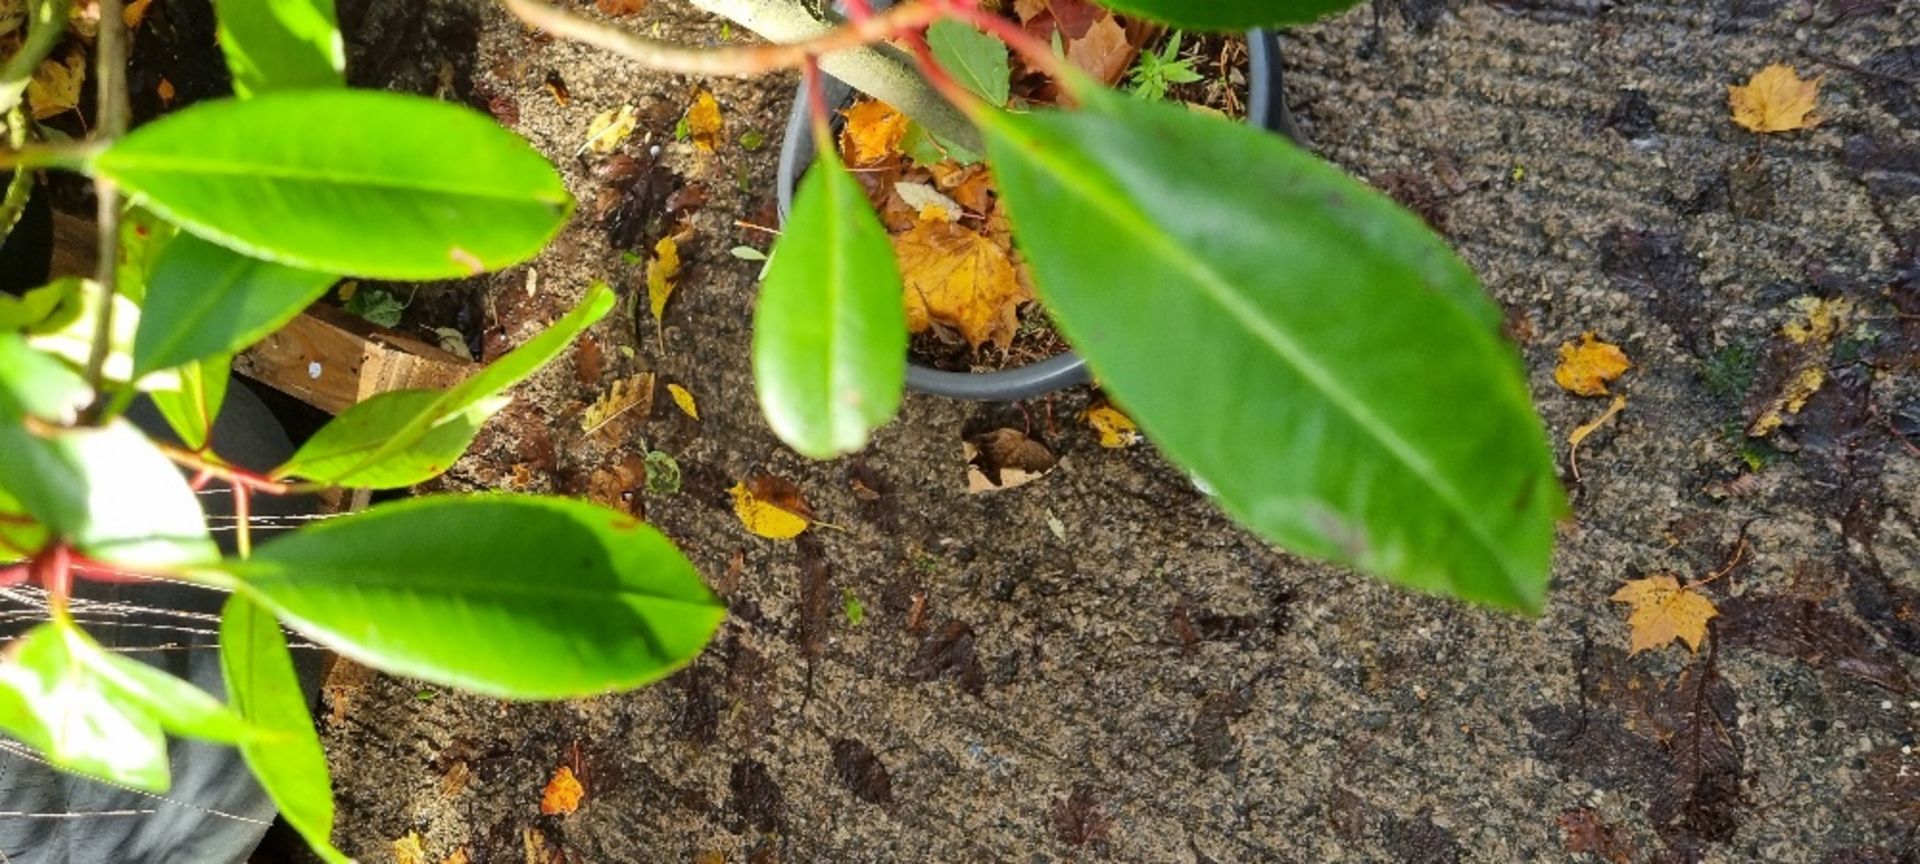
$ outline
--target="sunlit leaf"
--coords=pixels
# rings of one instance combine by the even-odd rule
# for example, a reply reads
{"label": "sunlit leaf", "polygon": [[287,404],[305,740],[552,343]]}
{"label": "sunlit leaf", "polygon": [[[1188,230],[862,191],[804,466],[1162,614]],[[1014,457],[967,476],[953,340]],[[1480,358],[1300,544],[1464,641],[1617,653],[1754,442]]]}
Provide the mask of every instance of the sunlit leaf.
{"label": "sunlit leaf", "polygon": [[344,42],[337,26],[333,0],[215,0],[217,36],[232,75],[234,92],[243,99],[275,90],[344,87]]}
{"label": "sunlit leaf", "polygon": [[135,375],[239,351],[284,325],[325,293],[336,277],[252,258],[191,235],[176,238],[162,251],[149,277],[134,344],[133,365]]}
{"label": "sunlit leaf", "polygon": [[574,500],[501,495],[464,495],[412,499],[333,519],[266,543],[249,559],[221,563],[243,591],[307,634],[359,662],[388,672],[504,698],[562,698],[629,688],[660,678],[689,661],[707,641],[725,613],[688,561],[660,533],[622,513]]}

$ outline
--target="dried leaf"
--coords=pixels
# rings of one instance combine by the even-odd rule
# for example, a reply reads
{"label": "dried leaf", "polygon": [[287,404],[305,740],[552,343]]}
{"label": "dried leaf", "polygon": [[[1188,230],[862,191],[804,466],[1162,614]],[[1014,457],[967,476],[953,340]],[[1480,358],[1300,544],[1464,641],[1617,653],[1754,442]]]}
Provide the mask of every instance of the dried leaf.
{"label": "dried leaf", "polygon": [[633,412],[636,417],[644,417],[650,413],[655,380],[654,372],[640,372],[623,379],[617,379],[583,412],[581,421],[583,432],[590,435],[602,429],[615,419]]}
{"label": "dried leaf", "polygon": [[60,58],[49,58],[39,65],[28,82],[26,90],[27,101],[35,119],[46,119],[76,109],[86,77],[86,60],[82,51],[73,48]]}
{"label": "dried leaf", "polygon": [[471,859],[466,847],[460,847],[443,860],[441,864],[471,864]]}
{"label": "dried leaf", "polygon": [[1018,429],[1000,428],[963,439],[963,454],[968,464],[967,480],[969,493],[981,493],[1020,486],[1042,477],[1056,465],[1057,459],[1047,447]]}
{"label": "dried leaf", "polygon": [[170,107],[177,95],[175,86],[167,78],[161,77],[156,86],[156,95],[165,107]]}
{"label": "dried leaf", "polygon": [[1560,360],[1555,370],[1555,381],[1564,389],[1577,395],[1590,396],[1608,395],[1607,384],[1616,379],[1632,365],[1622,350],[1614,345],[1597,339],[1594,332],[1589,331],[1583,334],[1579,342],[1569,341],[1562,344],[1559,349]]}
{"label": "dried leaf", "polygon": [[1604,822],[1592,808],[1581,808],[1564,812],[1556,819],[1563,833],[1563,844],[1566,851],[1575,854],[1587,853],[1597,856],[1611,864],[1629,864],[1634,858],[1635,850],[1630,834],[1622,827]]}
{"label": "dried leaf", "polygon": [[543,790],[540,806],[541,813],[547,815],[564,815],[573,813],[577,810],[586,792],[569,765],[559,767]]}
{"label": "dried leaf", "polygon": [[616,17],[626,17],[638,14],[644,10],[648,4],[649,0],[597,0],[596,6],[601,13]]}
{"label": "dried leaf", "polygon": [[679,409],[689,417],[697,421],[700,419],[695,399],[692,393],[681,385],[669,383],[667,389],[672,400]]}
{"label": "dried leaf", "polygon": [[917,218],[922,221],[956,222],[962,214],[962,206],[926,183],[899,182],[894,184],[894,193],[916,210]]}
{"label": "dried leaf", "polygon": [[610,109],[595,116],[590,122],[587,133],[587,138],[583,148],[598,154],[609,154],[618,149],[635,130],[638,119],[637,110],[631,105],[624,105],[617,109]]}
{"label": "dried leaf", "polygon": [[1017,280],[1008,249],[976,231],[956,223],[923,221],[905,232],[891,236],[905,289],[905,301],[910,331],[919,333],[935,323],[955,329],[974,349],[991,340],[1004,349],[1010,344],[1018,326],[1018,307],[1032,299],[1032,293]]}
{"label": "dried leaf", "polygon": [[417,832],[410,832],[404,836],[391,842],[391,847],[395,864],[430,864],[429,860],[423,846],[421,838]]}
{"label": "dried leaf", "polygon": [[1101,82],[1111,85],[1119,81],[1137,56],[1138,48],[1128,38],[1126,29],[1117,22],[1111,14],[1102,10],[1102,14],[1094,20],[1083,36],[1067,39],[1065,47],[1068,60]]}
{"label": "dried leaf", "polygon": [[1747,429],[1748,437],[1765,437],[1783,425],[1787,416],[1799,413],[1809,399],[1825,384],[1827,377],[1826,367],[1832,344],[1838,335],[1847,328],[1854,313],[1854,304],[1847,299],[1804,296],[1790,301],[1788,305],[1796,314],[1781,326],[1781,333],[1791,344],[1802,347],[1798,350],[1797,367],[1787,378],[1779,393],[1765,405]]}
{"label": "dried leaf", "polygon": [[1571,472],[1577,482],[1580,478],[1577,454],[1581,444],[1586,438],[1621,412],[1627,404],[1627,398],[1623,393],[1615,396],[1609,408],[1595,419],[1574,429],[1569,436],[1569,460]]}
{"label": "dried leaf", "polygon": [[849,163],[856,167],[865,167],[884,161],[900,153],[900,146],[909,124],[909,119],[885,103],[874,100],[863,100],[842,111],[845,122],[840,138],[840,148]]}
{"label": "dried leaf", "polygon": [[1129,417],[1111,405],[1104,404],[1089,409],[1082,415],[1088,425],[1098,433],[1100,446],[1107,448],[1125,448],[1137,442],[1140,437],[1137,427]]}
{"label": "dried leaf", "polygon": [[700,152],[712,153],[723,133],[723,119],[716,99],[710,91],[703,89],[697,92],[685,116],[688,131],[695,146]]}
{"label": "dried leaf", "polygon": [[1628,623],[1630,630],[1630,654],[1662,647],[1676,639],[1684,641],[1695,653],[1706,636],[1708,620],[1719,614],[1711,600],[1690,586],[1681,588],[1674,576],[1666,574],[1656,575],[1628,582],[1611,596],[1612,601],[1628,603],[1632,608]]}
{"label": "dried leaf", "polygon": [[1729,102],[1734,122],[1751,131],[1765,133],[1799,130],[1817,125],[1820,119],[1811,115],[1816,106],[1818,91],[1822,78],[1802,80],[1792,67],[1785,64],[1773,64],[1752,76],[1746,85],[1729,85]]}
{"label": "dried leaf", "polygon": [[646,268],[649,308],[657,324],[662,320],[665,307],[675,287],[680,265],[677,240],[675,236],[662,237],[656,244],[654,252],[647,262]]}
{"label": "dried leaf", "polygon": [[132,0],[122,8],[122,18],[124,26],[129,30],[137,30],[143,21],[152,0]]}
{"label": "dried leaf", "polygon": [[737,483],[729,490],[736,515],[750,532],[769,539],[791,539],[806,530],[812,520],[812,513],[798,487],[786,480],[769,475],[762,474]]}

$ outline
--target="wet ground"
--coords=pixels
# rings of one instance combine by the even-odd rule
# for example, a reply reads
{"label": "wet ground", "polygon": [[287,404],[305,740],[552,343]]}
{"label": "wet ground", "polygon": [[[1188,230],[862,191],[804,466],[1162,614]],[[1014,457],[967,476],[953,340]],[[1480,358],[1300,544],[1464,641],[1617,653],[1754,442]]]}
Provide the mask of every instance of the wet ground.
{"label": "wet ground", "polygon": [[[368,861],[390,860],[394,840],[416,833],[431,862],[788,861],[1651,861],[1914,862],[1920,850],[1920,375],[1920,3],[1883,0],[1384,0],[1285,37],[1289,97],[1317,151],[1398,196],[1449,236],[1507,310],[1573,498],[1547,614],[1530,621],[1391,590],[1360,575],[1291,558],[1238,530],[1149,446],[1106,451],[1075,417],[1089,392],[997,409],[914,396],[864,457],[812,464],[779,447],[759,417],[749,380],[748,325],[758,265],[727,254],[772,224],[773,162],[792,79],[698,82],[631,69],[578,46],[539,41],[491,7],[342,2],[358,81],[392,81],[487,108],[562,164],[583,214],[537,263],[447,295],[475,310],[472,339],[490,357],[552,318],[595,277],[644,294],[641,253],[683,216],[693,224],[683,277],[658,339],[647,311],[615,313],[492,424],[446,486],[568,492],[635,507],[683,546],[734,610],[714,645],[688,671],[640,693],[551,705],[501,704],[342,668],[321,714],[336,773],[342,847]],[[1693,581],[1724,571],[1703,589],[1721,608],[1705,646],[1628,655],[1624,607],[1607,600],[1623,581],[1665,571]],[[1062,460],[1043,480],[986,496],[966,494],[959,435],[988,414],[1042,437]],[[1763,138],[1730,123],[1726,87],[1777,61],[1823,77],[1818,128]],[[1630,355],[1626,411],[1583,443],[1575,483],[1564,441],[1607,406],[1554,386],[1556,346],[1592,329]],[[831,529],[782,543],[747,535],[727,507],[727,487],[762,470],[796,481]],[[642,370],[691,389],[700,403],[697,423],[663,399],[623,428],[583,434],[578,413],[614,380]],[[1778,334],[1807,295],[1853,304],[1846,332],[1811,355]],[[591,116],[627,103],[640,111],[630,169],[578,154]],[[1761,445],[1739,433],[1809,363],[1825,370],[1826,384]],[[632,25],[687,42],[742,37],[676,1],[655,0]],[[727,131],[710,156],[672,135],[696,85],[717,94]],[[559,765],[577,767],[588,793],[574,815],[540,816],[540,789]],[[678,493],[647,492],[635,463],[650,448],[673,455],[683,474]]]}

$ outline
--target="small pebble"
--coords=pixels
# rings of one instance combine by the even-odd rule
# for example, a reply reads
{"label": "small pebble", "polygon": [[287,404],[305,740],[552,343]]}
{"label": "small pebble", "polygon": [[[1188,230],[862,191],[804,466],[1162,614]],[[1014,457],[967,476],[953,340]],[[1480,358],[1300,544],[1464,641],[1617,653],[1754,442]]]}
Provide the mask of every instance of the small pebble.
{"label": "small pebble", "polygon": [[308,372],[310,379],[318,380],[322,373],[322,364],[317,361],[310,361],[308,368]]}

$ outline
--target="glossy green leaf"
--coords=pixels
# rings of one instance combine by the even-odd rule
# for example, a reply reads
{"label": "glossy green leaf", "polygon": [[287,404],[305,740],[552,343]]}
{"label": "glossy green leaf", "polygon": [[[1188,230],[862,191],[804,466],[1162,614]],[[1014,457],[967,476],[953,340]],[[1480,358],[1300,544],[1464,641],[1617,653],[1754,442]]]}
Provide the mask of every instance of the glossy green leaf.
{"label": "glossy green leaf", "polygon": [[326,521],[263,545],[250,560],[223,562],[243,590],[301,631],[359,662],[400,675],[506,698],[555,698],[581,696],[638,686],[674,671],[698,653],[725,614],[688,561],[660,533],[624,514],[575,500],[497,495],[465,495],[413,499]]}
{"label": "glossy green leaf", "polygon": [[1124,13],[1189,29],[1223,31],[1308,23],[1356,5],[1359,0],[1100,0],[1100,4]]}
{"label": "glossy green leaf", "polygon": [[335,813],[327,761],[307,706],[306,698],[279,622],[258,603],[237,594],[226,603],[220,622],[222,672],[231,704],[260,734],[240,743],[241,754],[286,821],[328,862],[350,861],[330,843]]}
{"label": "glossy green leaf", "polygon": [[280,91],[251,99],[202,102],[138,128],[93,159],[92,170],[117,182],[137,201],[195,234],[251,256],[309,270],[399,280],[463,277],[527,260],[546,244],[570,215],[573,203],[555,169],[531,145],[474,110],[420,97],[383,92],[340,89]]}
{"label": "glossy green leaf", "polygon": [[594,283],[575,310],[538,335],[444,393],[420,395],[423,391],[406,391],[354,405],[321,429],[284,465],[274,471],[276,477],[296,476],[330,484],[390,488],[412,485],[443,472],[471,441],[481,422],[505,405],[499,395],[552,360],[581,332],[604,316],[616,303],[612,290],[603,283]]}
{"label": "glossy green leaf", "polygon": [[149,276],[133,349],[133,367],[136,375],[239,351],[284,325],[325,293],[336,277],[252,258],[189,234],[173,240],[160,254]]}
{"label": "glossy green leaf", "polygon": [[45,528],[29,514],[24,505],[3,487],[0,487],[0,564],[9,564],[26,560],[45,545],[48,535]]}
{"label": "glossy green leaf", "polygon": [[[511,402],[507,397],[491,397],[445,415],[438,410],[446,393],[433,390],[401,390],[380,394],[354,405],[326,425],[306,442],[282,473],[342,486],[379,489],[410,487],[445,472],[465,451],[487,419]],[[423,430],[417,427],[424,417],[441,418]],[[391,446],[403,440],[406,446]]]}
{"label": "glossy green leaf", "polygon": [[936,59],[960,84],[997,107],[1007,103],[1010,94],[1011,74],[1009,51],[1006,45],[997,38],[956,20],[944,18],[930,26],[925,36]]}
{"label": "glossy green leaf", "polygon": [[57,621],[34,628],[16,642],[9,661],[0,663],[0,726],[37,749],[58,767],[154,792],[166,791],[169,781],[164,731],[222,742],[240,741],[250,730],[237,714],[190,684],[137,661],[108,653],[71,623]]}
{"label": "glossy green leaf", "polygon": [[[92,398],[83,380],[52,358],[26,347],[17,334],[0,333],[0,455],[0,484],[24,511],[95,559],[117,563],[163,565],[210,560],[217,557],[196,498],[177,469],[144,435],[123,419],[98,427],[64,428]],[[27,417],[42,421],[29,428]]]}
{"label": "glossy green leaf", "polygon": [[1404,585],[1514,609],[1539,610],[1547,583],[1554,521],[1565,510],[1541,424],[1531,408],[1518,353],[1498,336],[1499,314],[1471,273],[1420,220],[1377,192],[1274,135],[1176,107],[1102,92],[1092,94],[1087,111],[997,115],[983,120],[995,173],[1044,302],[1103,383],[1173,459],[1213,486],[1223,507],[1255,531],[1296,551],[1357,566]]}
{"label": "glossy green leaf", "polygon": [[337,25],[333,0],[216,0],[217,35],[232,75],[234,92],[243,99],[276,90],[344,87],[344,43]]}
{"label": "glossy green leaf", "polygon": [[[78,309],[76,314],[64,310],[30,335],[29,342],[34,348],[63,358],[75,368],[84,368],[89,361],[103,299],[98,284],[93,280],[67,277],[47,287],[71,292]],[[108,349],[102,371],[103,378],[110,383],[132,382],[141,390],[178,388],[177,376],[171,371],[162,369],[134,375],[133,349],[142,314],[140,306],[127,296],[116,292],[109,298],[114,310]],[[55,330],[51,326],[56,320],[64,323]]]}
{"label": "glossy green leaf", "polygon": [[0,292],[0,331],[20,332],[30,335],[60,331],[82,316],[84,306],[80,293],[85,284],[81,279],[63,278],[46,285],[34,288],[17,297]]}
{"label": "glossy green leaf", "polygon": [[230,379],[231,356],[221,355],[176,368],[180,386],[174,390],[156,390],[147,394],[186,448],[199,451],[208,445],[214,420],[218,417]]}
{"label": "glossy green leaf", "polygon": [[892,418],[903,396],[907,342],[902,283],[886,233],[861,188],[828,145],[816,149],[820,156],[801,181],[786,229],[776,242],[754,314],[753,363],[758,398],[771,427],[784,442],[803,454],[820,460],[864,448],[872,431]]}

